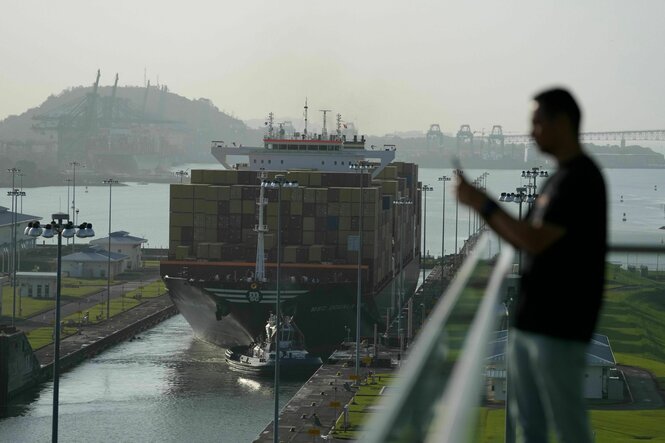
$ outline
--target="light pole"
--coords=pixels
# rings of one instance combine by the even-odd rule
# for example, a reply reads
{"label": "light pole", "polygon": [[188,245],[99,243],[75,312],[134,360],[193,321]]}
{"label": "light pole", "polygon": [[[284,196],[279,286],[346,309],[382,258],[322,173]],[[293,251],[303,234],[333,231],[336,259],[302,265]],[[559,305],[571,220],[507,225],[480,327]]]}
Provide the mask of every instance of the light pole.
{"label": "light pole", "polygon": [[427,203],[426,196],[428,191],[432,191],[435,189],[427,184],[423,184],[421,188],[423,195],[424,206],[423,219],[423,250],[421,254],[422,277],[423,279],[422,283],[424,286],[425,280],[425,272],[426,274],[425,266],[426,250],[426,229]]}
{"label": "light pole", "polygon": [[443,202],[442,207],[443,207],[442,214],[442,231],[441,252],[441,271],[442,273],[444,268],[445,246],[445,210],[446,192],[445,190],[446,182],[451,180],[451,178],[447,176],[443,175],[437,179],[443,183],[442,202]]}
{"label": "light pole", "polygon": [[286,187],[294,188],[299,186],[297,181],[286,181],[284,175],[276,175],[274,180],[262,180],[261,187],[277,188],[278,200],[277,235],[277,258],[276,281],[276,323],[275,346],[274,399],[274,416],[273,439],[274,443],[279,443],[279,387],[280,377],[279,373],[280,359],[281,324],[280,319],[280,278],[281,256],[281,188]]}
{"label": "light pole", "polygon": [[362,288],[362,273],[361,268],[362,264],[363,230],[363,192],[364,172],[373,168],[373,164],[364,160],[354,162],[349,165],[350,169],[359,171],[360,175],[360,192],[359,215],[358,251],[357,272],[356,322],[356,340],[355,367],[356,385],[360,383],[360,340],[361,318]]}
{"label": "light pole", "polygon": [[111,228],[112,206],[112,186],[118,183],[118,181],[112,178],[103,180],[103,184],[108,184],[109,188],[109,205],[108,228],[108,244],[107,279],[107,308],[106,313],[107,321],[110,317],[110,292],[111,270]]}
{"label": "light pole", "polygon": [[180,170],[175,172],[175,175],[179,176],[180,180],[180,184],[184,183],[183,182],[183,177],[187,177],[189,175],[187,171],[185,170]]}
{"label": "light pole", "polygon": [[25,193],[15,188],[15,176],[21,173],[20,169],[14,167],[7,170],[12,174],[12,186],[11,191],[7,191],[7,195],[11,197],[12,205],[12,229],[11,233],[12,237],[12,257],[11,261],[12,265],[12,282],[13,292],[12,315],[12,321],[11,325],[15,327],[16,307],[16,285],[17,287],[16,275],[18,263],[17,248],[18,201],[17,197],[25,195]]}
{"label": "light pole", "polygon": [[[82,167],[81,163],[77,161],[73,161],[68,163],[72,167],[73,171],[72,192],[72,203],[71,210],[74,215],[73,222],[75,226],[77,222],[78,209],[77,211],[76,207],[76,167]],[[76,251],[75,250],[75,238],[76,237],[72,236],[72,252]]]}
{"label": "light pole", "polygon": [[[460,200],[456,199],[455,216],[455,263],[457,263],[458,245],[458,217],[459,201]],[[460,169],[454,169],[452,174],[458,175],[462,175],[463,171]]]}
{"label": "light pole", "polygon": [[[543,170],[539,167],[534,167],[530,170],[522,171],[521,176],[523,178],[527,178],[528,182],[527,186],[529,194],[536,195],[537,193],[537,177],[546,178],[550,176],[547,170]],[[529,203],[529,210],[531,208],[533,201]]]}
{"label": "light pole", "polygon": [[45,229],[42,229],[39,222],[30,223],[25,230],[25,234],[32,237],[38,237],[41,235],[46,238],[51,238],[56,234],[58,238],[57,249],[57,270],[56,291],[54,339],[53,382],[53,407],[52,430],[52,442],[57,443],[58,435],[59,381],[60,347],[60,334],[61,330],[60,319],[61,279],[62,237],[68,238],[72,238],[76,235],[80,238],[85,238],[94,236],[94,232],[91,224],[87,223],[82,224],[76,229],[73,222],[69,220],[69,215],[65,213],[56,213],[52,215],[52,223],[46,225]]}
{"label": "light pole", "polygon": [[398,302],[398,334],[400,345],[400,352],[403,348],[402,313],[402,309],[404,288],[403,261],[404,247],[403,242],[404,242],[405,210],[406,206],[411,205],[413,202],[405,197],[401,197],[397,200],[393,201],[394,204],[401,208],[400,221],[400,238],[399,243],[400,247],[399,251],[400,275],[399,293]]}
{"label": "light pole", "polygon": [[[499,201],[504,202],[513,202],[519,204],[518,220],[522,220],[522,203],[526,202],[531,205],[537,196],[537,195],[530,194],[526,194],[527,188],[525,187],[517,187],[515,193],[502,192]],[[518,269],[521,274],[522,254],[520,249],[518,252]]]}

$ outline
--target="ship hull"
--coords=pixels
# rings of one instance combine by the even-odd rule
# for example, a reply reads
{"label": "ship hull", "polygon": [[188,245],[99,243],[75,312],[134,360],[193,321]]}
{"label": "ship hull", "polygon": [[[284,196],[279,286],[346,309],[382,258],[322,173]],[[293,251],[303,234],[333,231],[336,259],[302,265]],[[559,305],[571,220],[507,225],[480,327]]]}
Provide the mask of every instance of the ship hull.
{"label": "ship hull", "polygon": [[[198,338],[224,348],[248,345],[259,338],[263,331],[266,320],[276,307],[276,289],[274,285],[249,282],[229,282],[213,280],[199,280],[165,276],[164,280],[173,302],[192,328]],[[291,315],[305,336],[305,348],[311,353],[325,358],[344,340],[355,337],[357,286],[355,282],[309,284],[297,283],[286,283],[280,289],[280,304],[283,315]],[[395,283],[388,282],[374,294],[364,294],[361,306],[361,336],[366,337],[372,336],[376,324],[378,331],[384,331],[387,308],[392,307],[396,313]],[[414,261],[405,267],[405,294],[412,294],[417,281],[418,264]]]}

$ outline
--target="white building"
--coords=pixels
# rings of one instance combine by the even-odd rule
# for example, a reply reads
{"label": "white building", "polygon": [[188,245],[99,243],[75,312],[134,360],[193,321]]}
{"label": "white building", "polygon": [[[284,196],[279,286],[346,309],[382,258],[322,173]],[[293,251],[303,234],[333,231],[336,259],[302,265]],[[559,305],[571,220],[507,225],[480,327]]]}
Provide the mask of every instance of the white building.
{"label": "white building", "polygon": [[[616,378],[616,362],[607,336],[599,334],[594,334],[587,349],[586,358],[586,365],[584,390],[585,398],[590,399],[621,399],[623,391],[622,384],[618,389],[615,385],[622,382]],[[495,340],[489,344],[490,355],[487,359],[487,363],[485,375],[487,390],[487,398],[491,400],[505,401],[506,393],[505,349],[507,337],[507,330],[495,332]]]}
{"label": "white building", "polygon": [[55,298],[57,285],[57,272],[17,272],[16,274],[17,282],[17,289],[19,290],[22,297],[41,298]]}
{"label": "white building", "polygon": [[29,222],[37,221],[43,219],[40,217],[13,212],[4,206],[0,206],[0,272],[9,272],[13,248],[13,242],[12,229],[14,222],[14,214],[16,215],[17,228],[16,237],[16,245],[19,255],[21,250],[34,247],[36,240],[34,237],[26,237],[23,233]]}
{"label": "white building", "polygon": [[[114,253],[121,254],[127,256],[124,266],[124,270],[131,270],[140,268],[142,262],[141,251],[141,245],[147,242],[147,240],[142,238],[129,235],[129,233],[125,231],[117,231],[111,233],[110,238],[111,251]],[[89,241],[90,244],[95,246],[104,250],[108,250],[109,244],[109,237],[105,237]]]}
{"label": "white building", "polygon": [[[105,250],[93,248],[71,254],[62,257],[62,273],[71,277],[84,278],[107,278],[108,273],[109,253]],[[118,273],[123,272],[126,267],[125,263],[128,258],[125,254],[110,253],[110,275],[112,280]]]}

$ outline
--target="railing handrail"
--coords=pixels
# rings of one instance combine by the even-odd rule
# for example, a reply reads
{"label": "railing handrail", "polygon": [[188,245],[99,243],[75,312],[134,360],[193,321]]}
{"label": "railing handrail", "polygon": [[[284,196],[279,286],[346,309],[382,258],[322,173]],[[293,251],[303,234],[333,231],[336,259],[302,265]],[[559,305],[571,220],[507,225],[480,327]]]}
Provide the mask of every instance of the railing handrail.
{"label": "railing handrail", "polygon": [[425,366],[425,362],[439,344],[437,340],[441,329],[451,314],[462,292],[473,272],[476,263],[480,261],[482,254],[489,244],[489,233],[484,233],[479,238],[475,246],[456,274],[450,285],[421,330],[419,337],[414,343],[408,357],[400,371],[400,382],[394,388],[389,398],[383,398],[380,405],[381,412],[374,415],[362,437],[362,441],[381,443],[388,441],[390,431],[406,402],[409,393],[413,388]]}
{"label": "railing handrail", "polygon": [[491,275],[479,308],[473,320],[463,346],[464,351],[455,365],[448,382],[447,387],[437,406],[433,423],[437,424],[431,428],[427,438],[427,442],[448,442],[455,443],[469,441],[472,417],[480,397],[482,370],[486,357],[491,334],[495,331],[497,320],[497,307],[501,304],[502,287],[506,276],[512,267],[514,252],[513,247],[506,247],[502,251]]}

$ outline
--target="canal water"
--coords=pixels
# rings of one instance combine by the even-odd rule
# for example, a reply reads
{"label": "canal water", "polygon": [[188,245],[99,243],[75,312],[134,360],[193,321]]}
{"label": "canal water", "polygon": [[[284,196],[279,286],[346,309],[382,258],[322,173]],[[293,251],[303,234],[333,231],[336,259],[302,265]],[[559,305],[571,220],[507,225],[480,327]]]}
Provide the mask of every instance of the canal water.
{"label": "canal water", "polygon": [[[59,438],[63,442],[249,442],[256,438],[273,418],[274,386],[271,379],[252,378],[229,370],[220,349],[195,339],[188,324],[179,314],[142,334],[139,339],[116,346],[62,375],[60,385]],[[34,443],[51,441],[53,383],[46,383],[38,390],[12,402],[6,418],[0,420],[0,442],[15,443]],[[303,382],[285,381],[281,383],[280,396],[282,407],[297,391]]]}

